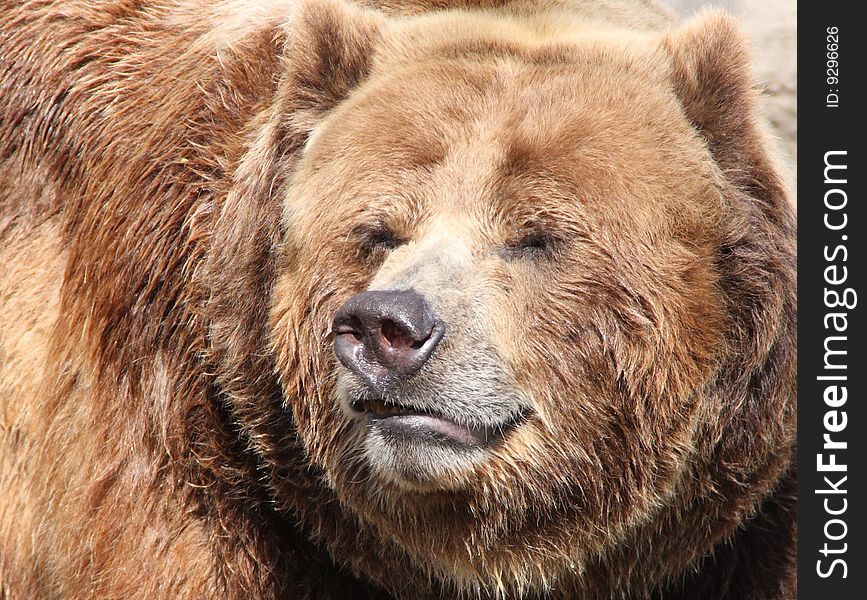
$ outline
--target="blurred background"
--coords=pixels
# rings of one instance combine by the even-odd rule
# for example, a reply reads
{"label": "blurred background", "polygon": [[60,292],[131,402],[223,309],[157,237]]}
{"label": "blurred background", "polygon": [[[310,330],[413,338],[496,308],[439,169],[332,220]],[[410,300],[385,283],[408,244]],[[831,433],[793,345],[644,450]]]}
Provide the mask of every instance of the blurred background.
{"label": "blurred background", "polygon": [[795,190],[795,160],[797,147],[796,60],[796,37],[797,25],[796,0],[719,0],[713,3],[702,0],[658,0],[682,18],[687,18],[709,7],[721,8],[738,18],[751,36],[755,73],[759,85],[764,89],[763,108],[779,141],[793,198]]}

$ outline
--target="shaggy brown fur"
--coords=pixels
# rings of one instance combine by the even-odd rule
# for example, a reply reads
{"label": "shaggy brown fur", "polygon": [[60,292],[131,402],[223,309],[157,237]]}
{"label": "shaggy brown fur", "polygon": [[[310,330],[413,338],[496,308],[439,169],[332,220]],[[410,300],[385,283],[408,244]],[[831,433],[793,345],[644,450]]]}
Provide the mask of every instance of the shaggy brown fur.
{"label": "shaggy brown fur", "polygon": [[[170,1],[31,0],[0,5],[0,598],[537,598],[780,599],[794,597],[795,368],[794,227],[787,197],[757,120],[742,36],[728,18],[714,13],[678,28],[650,2],[623,0],[428,0]],[[452,393],[483,412],[482,376],[524,403],[521,421],[473,460],[437,463],[442,471],[390,472],[365,445],[367,431],[338,408],[351,377],[334,358],[330,327],[337,308],[356,292],[410,286],[452,317],[445,341],[420,377],[429,395]]]}

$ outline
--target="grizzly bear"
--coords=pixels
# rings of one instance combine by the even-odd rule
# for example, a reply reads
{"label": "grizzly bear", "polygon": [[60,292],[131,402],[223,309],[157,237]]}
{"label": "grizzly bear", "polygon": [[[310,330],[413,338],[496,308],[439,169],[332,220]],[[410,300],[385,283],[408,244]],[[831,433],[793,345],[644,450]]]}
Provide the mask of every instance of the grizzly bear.
{"label": "grizzly bear", "polygon": [[681,25],[645,0],[121,0],[0,3],[0,598],[29,598],[780,599],[795,596],[795,373],[794,218],[757,106],[744,37],[730,18],[713,12]]}

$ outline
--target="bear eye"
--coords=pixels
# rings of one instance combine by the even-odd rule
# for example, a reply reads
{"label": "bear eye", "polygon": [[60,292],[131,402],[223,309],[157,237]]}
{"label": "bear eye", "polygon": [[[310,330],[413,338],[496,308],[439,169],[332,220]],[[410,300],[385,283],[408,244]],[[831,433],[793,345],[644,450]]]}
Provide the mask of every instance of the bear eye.
{"label": "bear eye", "polygon": [[372,258],[394,249],[406,243],[406,240],[396,234],[389,228],[383,224],[378,223],[374,225],[362,227],[357,230],[358,236],[360,240],[360,250],[362,255],[366,258]]}
{"label": "bear eye", "polygon": [[506,244],[505,249],[506,258],[514,260],[524,258],[534,259],[537,258],[553,258],[562,245],[562,239],[555,234],[547,230],[535,229],[520,234]]}

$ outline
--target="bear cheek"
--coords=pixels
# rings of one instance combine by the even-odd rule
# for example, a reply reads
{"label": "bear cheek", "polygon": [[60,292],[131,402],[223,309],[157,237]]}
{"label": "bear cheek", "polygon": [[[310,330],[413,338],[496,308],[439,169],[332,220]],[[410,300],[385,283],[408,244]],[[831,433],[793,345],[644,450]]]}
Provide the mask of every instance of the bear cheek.
{"label": "bear cheek", "polygon": [[[540,271],[529,275],[497,268],[492,274],[497,290],[486,303],[485,326],[511,380],[511,384],[526,398],[539,419],[548,427],[562,425],[564,416],[573,422],[581,417],[579,407],[583,400],[600,392],[599,383],[607,376],[608,365],[603,362],[603,344],[590,312],[580,298],[556,292],[558,275]],[[534,265],[523,265],[525,272],[538,270]],[[581,421],[587,422],[585,414]]]}
{"label": "bear cheek", "polygon": [[270,316],[271,332],[271,343],[284,396],[284,407],[292,412],[298,432],[313,460],[320,465],[330,462],[330,457],[341,449],[316,434],[320,431],[337,431],[336,439],[340,440],[350,423],[335,404],[335,380],[333,376],[337,362],[333,352],[330,330],[332,317],[341,303],[338,299],[351,295],[354,290],[345,290],[334,274],[347,269],[340,257],[335,257],[316,263],[302,250],[291,254],[291,268],[285,268],[275,284]]}
{"label": "bear cheek", "polygon": [[[656,330],[645,321],[626,322],[616,314],[628,312],[623,301],[572,281],[568,283],[562,273],[560,277],[540,277],[536,285],[521,290],[514,284],[496,298],[488,316],[495,346],[503,358],[516,387],[529,399],[534,412],[532,427],[524,427],[521,443],[533,448],[549,448],[555,454],[568,444],[572,470],[584,482],[587,499],[603,496],[601,489],[594,490],[599,459],[608,473],[623,474],[619,484],[626,482],[649,493],[657,484],[650,479],[667,480],[678,471],[698,409],[689,399],[693,389],[664,398],[655,391],[655,384],[689,367],[679,352],[689,352],[687,343],[657,362],[653,360],[658,331],[675,331],[680,338],[686,325],[675,322]],[[656,472],[654,478],[632,476],[628,457],[645,456],[638,447],[652,439],[657,452],[647,457],[645,473]]]}

